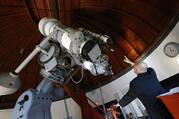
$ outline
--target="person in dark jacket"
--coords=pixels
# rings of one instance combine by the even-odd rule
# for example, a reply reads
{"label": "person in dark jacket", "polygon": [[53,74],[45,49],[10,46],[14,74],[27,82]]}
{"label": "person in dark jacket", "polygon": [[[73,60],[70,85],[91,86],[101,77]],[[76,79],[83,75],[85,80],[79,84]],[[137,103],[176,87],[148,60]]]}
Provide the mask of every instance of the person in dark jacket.
{"label": "person in dark jacket", "polygon": [[123,107],[127,105],[135,99],[138,98],[143,104],[146,108],[147,112],[148,112],[149,116],[150,119],[165,119],[161,113],[160,114],[160,110],[158,107],[158,101],[157,96],[161,94],[166,92],[167,91],[163,88],[162,87],[159,82],[155,72],[152,68],[148,68],[147,64],[143,62],[138,63],[134,64],[134,63],[130,61],[126,58],[124,61],[128,63],[129,63],[134,66],[134,71],[137,75],[137,77],[133,79],[130,83],[130,86],[128,91],[119,102],[119,104]]}

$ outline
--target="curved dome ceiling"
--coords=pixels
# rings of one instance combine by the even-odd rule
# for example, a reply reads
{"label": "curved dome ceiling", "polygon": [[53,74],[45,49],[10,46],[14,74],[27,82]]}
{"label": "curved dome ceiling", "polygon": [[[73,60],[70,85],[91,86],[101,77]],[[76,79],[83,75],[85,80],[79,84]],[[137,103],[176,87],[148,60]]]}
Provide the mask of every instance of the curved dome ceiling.
{"label": "curved dome ceiling", "polygon": [[[10,71],[13,69],[32,51],[36,44],[40,42],[43,37],[39,32],[37,26],[39,20],[43,17],[53,17],[58,19],[67,26],[78,27],[82,27],[98,33],[106,34],[110,36],[114,42],[112,46],[114,52],[108,54],[111,63],[113,67],[114,77],[106,77],[102,76],[98,77],[93,77],[89,72],[85,72],[83,83],[84,89],[88,90],[111,81],[125,72],[129,69],[129,65],[123,62],[124,55],[128,57],[130,60],[135,61],[141,58],[151,51],[152,48],[162,40],[161,37],[169,30],[171,23],[175,24],[174,18],[176,17],[177,11],[179,6],[179,2],[176,0],[12,0],[1,0],[0,3],[0,72],[5,72]],[[41,79],[39,72],[40,67],[37,56],[21,73],[22,85],[21,89],[15,94],[8,96],[4,96],[0,97],[0,108],[5,107],[12,106],[20,94],[27,89],[36,87]],[[75,78],[79,78],[78,74]]]}

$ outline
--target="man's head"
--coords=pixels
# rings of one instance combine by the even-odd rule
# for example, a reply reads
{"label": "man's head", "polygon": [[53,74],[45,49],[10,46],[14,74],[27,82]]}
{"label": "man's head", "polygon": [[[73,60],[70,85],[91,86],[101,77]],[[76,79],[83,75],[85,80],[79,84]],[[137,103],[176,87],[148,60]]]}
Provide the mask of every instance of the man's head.
{"label": "man's head", "polygon": [[144,62],[138,62],[140,63],[135,63],[134,66],[134,72],[137,74],[139,74],[147,72],[148,65]]}

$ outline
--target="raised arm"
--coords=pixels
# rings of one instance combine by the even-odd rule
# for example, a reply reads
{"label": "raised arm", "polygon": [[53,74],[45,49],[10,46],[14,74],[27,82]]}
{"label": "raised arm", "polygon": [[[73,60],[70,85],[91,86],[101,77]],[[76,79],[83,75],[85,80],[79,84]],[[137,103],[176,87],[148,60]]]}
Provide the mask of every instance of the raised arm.
{"label": "raised arm", "polygon": [[125,59],[123,61],[133,66],[134,64],[134,62],[130,61],[125,55],[124,57]]}

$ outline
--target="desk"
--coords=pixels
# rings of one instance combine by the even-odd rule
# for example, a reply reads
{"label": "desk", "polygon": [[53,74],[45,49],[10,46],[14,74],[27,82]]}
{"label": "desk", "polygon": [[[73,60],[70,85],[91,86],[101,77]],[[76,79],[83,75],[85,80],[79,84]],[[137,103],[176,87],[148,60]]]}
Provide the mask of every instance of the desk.
{"label": "desk", "polygon": [[171,95],[161,96],[159,97],[165,105],[175,119],[179,119],[179,93]]}

